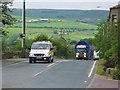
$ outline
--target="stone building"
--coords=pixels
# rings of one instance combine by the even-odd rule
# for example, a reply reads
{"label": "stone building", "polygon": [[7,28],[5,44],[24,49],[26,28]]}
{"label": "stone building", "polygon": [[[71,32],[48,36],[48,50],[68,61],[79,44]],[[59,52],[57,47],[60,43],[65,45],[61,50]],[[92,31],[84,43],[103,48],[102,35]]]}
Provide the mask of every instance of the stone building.
{"label": "stone building", "polygon": [[115,6],[110,8],[109,19],[110,22],[118,22],[119,19],[120,21],[120,2],[119,4]]}

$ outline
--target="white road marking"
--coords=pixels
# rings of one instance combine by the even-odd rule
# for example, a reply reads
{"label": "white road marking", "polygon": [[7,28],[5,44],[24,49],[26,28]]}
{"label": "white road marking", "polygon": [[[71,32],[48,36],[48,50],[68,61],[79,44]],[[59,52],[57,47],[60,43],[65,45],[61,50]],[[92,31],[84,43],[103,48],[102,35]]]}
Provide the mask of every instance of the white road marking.
{"label": "white road marking", "polygon": [[87,81],[84,81],[84,83],[87,83]]}
{"label": "white road marking", "polygon": [[55,62],[66,62],[75,61],[73,60],[59,60],[57,61]]}
{"label": "white road marking", "polygon": [[54,66],[55,66],[60,63],[61,62],[58,63],[54,64],[56,63],[50,64],[48,65],[47,68],[35,74],[33,77],[35,77],[39,75],[48,70]]}
{"label": "white road marking", "polygon": [[90,77],[94,69],[96,62],[95,60],[93,64],[93,65],[89,74],[88,77]]}
{"label": "white road marking", "polygon": [[34,77],[40,74],[46,70],[44,70],[40,72],[35,74]]}
{"label": "white road marking", "polygon": [[50,64],[46,67],[49,67],[55,64],[56,63],[51,63],[53,64]]}

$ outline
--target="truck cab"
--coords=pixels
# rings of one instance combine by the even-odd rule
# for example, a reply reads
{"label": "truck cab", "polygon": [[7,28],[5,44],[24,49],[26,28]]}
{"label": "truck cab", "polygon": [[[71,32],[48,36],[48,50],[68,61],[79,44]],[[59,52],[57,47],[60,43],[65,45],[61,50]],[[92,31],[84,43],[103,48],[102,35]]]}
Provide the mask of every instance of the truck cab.
{"label": "truck cab", "polygon": [[51,42],[41,41],[39,42],[33,42],[33,45],[32,43],[31,49],[29,55],[29,63],[35,62],[38,61],[46,61],[50,63],[51,62],[53,62],[54,54],[53,46]]}
{"label": "truck cab", "polygon": [[93,51],[90,44],[85,41],[79,41],[75,46],[76,58],[77,60],[80,59],[90,60],[93,59]]}
{"label": "truck cab", "polygon": [[76,59],[86,59],[87,58],[86,54],[87,54],[86,46],[84,45],[77,45],[76,52]]}

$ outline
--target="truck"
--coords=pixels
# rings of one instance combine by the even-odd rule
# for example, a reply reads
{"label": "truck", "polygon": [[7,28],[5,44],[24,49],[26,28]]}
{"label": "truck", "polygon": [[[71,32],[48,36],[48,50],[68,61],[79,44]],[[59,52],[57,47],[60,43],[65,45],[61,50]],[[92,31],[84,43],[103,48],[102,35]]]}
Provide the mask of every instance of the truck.
{"label": "truck", "polygon": [[39,41],[37,42],[33,42],[33,43],[30,50],[29,57],[29,63],[35,62],[38,61],[46,61],[50,63],[51,62],[53,62],[54,55],[54,51],[53,46],[51,42],[43,41]]}
{"label": "truck", "polygon": [[82,41],[82,40],[78,42],[75,46],[75,53],[76,55],[75,56],[77,60],[81,59],[88,60],[92,60],[93,58],[93,51],[94,53],[93,46],[91,44],[85,41]]}

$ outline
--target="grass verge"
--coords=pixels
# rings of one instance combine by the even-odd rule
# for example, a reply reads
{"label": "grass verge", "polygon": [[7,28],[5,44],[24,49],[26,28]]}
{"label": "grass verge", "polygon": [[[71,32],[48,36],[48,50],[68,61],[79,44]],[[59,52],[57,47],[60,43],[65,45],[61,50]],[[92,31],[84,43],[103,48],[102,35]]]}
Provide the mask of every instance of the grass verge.
{"label": "grass verge", "polygon": [[103,65],[105,61],[104,59],[100,59],[99,61],[98,59],[98,65],[96,73],[99,75],[104,75],[105,73],[106,72],[102,69],[104,68]]}

